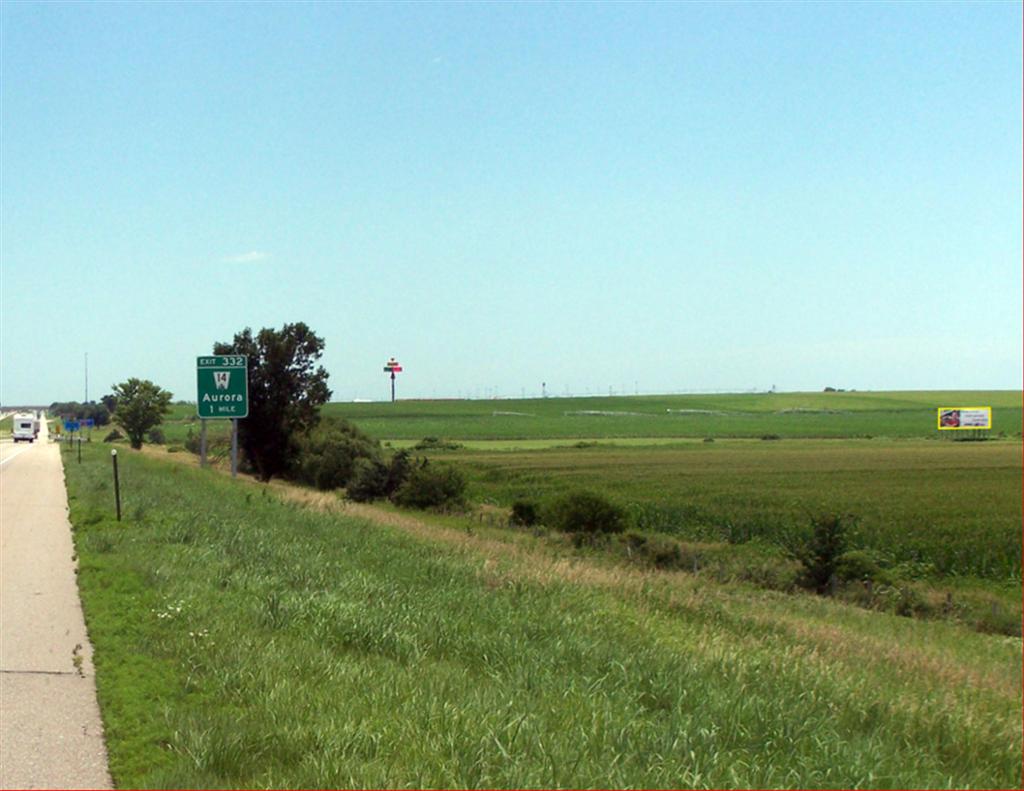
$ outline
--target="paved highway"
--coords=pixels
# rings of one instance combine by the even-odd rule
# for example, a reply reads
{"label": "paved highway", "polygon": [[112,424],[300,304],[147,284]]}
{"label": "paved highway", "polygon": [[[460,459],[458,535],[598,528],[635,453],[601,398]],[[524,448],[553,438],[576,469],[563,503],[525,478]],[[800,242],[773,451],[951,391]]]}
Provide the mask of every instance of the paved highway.
{"label": "paved highway", "polygon": [[101,725],[96,699],[92,654],[85,628],[74,572],[73,549],[58,445],[49,443],[44,422],[38,440],[31,444],[0,441],[0,788],[111,788]]}

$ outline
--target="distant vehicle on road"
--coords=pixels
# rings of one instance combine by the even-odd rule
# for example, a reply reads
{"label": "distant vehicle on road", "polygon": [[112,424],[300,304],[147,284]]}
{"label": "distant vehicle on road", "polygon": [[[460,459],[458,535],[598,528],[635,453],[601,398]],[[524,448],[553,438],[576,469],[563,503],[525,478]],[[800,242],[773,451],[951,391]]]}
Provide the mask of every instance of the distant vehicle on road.
{"label": "distant vehicle on road", "polygon": [[13,417],[12,437],[15,443],[22,441],[34,442],[38,435],[39,431],[39,420],[31,414],[18,414]]}

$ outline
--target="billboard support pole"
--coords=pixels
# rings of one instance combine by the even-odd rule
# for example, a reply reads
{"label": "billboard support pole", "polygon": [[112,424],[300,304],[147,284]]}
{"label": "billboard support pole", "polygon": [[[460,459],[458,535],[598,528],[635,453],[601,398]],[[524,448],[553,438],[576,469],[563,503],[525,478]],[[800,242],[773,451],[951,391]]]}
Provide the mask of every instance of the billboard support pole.
{"label": "billboard support pole", "polygon": [[205,468],[207,465],[207,419],[201,419],[200,444],[200,464],[201,468]]}

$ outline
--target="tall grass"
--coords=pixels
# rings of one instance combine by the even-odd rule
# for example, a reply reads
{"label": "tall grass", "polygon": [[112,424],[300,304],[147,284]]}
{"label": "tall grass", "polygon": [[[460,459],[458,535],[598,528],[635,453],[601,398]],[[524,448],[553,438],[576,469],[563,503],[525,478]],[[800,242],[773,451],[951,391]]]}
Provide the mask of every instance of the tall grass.
{"label": "tall grass", "polygon": [[137,787],[884,787],[1020,786],[1020,641],[980,636],[953,627],[862,613],[830,604],[706,586],[690,577],[621,578],[539,556],[504,555],[472,542],[444,544],[338,514],[316,513],[277,500],[264,488],[129,453],[122,457],[125,522],[112,521],[108,454],[86,447],[82,463],[66,466],[80,575],[114,777],[118,785]]}
{"label": "tall grass", "polygon": [[638,527],[690,540],[741,542],[757,538],[772,540],[814,512],[853,513],[860,518],[853,545],[887,555],[894,562],[929,564],[938,575],[972,575],[997,581],[1021,579],[1021,447],[1015,443],[943,443],[923,441],[859,442],[800,441],[697,444],[653,448],[604,447],[492,452],[466,451],[445,454],[446,459],[462,466],[470,480],[470,497],[507,505],[518,498],[549,498],[568,488],[582,487],[605,491],[629,506]]}

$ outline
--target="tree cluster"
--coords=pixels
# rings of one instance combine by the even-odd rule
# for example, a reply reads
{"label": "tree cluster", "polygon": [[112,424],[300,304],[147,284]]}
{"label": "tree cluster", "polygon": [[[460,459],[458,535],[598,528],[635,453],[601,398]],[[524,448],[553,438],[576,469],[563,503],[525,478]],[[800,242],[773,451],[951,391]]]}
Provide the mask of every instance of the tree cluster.
{"label": "tree cluster", "polygon": [[299,451],[298,438],[316,426],[319,420],[319,408],[328,401],[331,392],[327,385],[328,373],[323,367],[315,365],[323,353],[324,343],[305,323],[284,324],[280,331],[264,328],[254,335],[250,327],[236,334],[232,341],[214,343],[213,353],[219,355],[247,355],[249,359],[249,414],[247,419],[239,421],[239,443],[246,458],[261,481],[265,482],[293,467]]}
{"label": "tree cluster", "polygon": [[92,419],[97,427],[110,423],[110,411],[105,404],[91,401],[86,403],[74,402],[55,402],[51,404],[48,411],[50,415],[62,418],[83,420]]}
{"label": "tree cluster", "polygon": [[113,393],[117,400],[114,417],[124,430],[128,437],[132,448],[141,449],[145,435],[161,423],[164,415],[168,412],[172,394],[162,389],[149,380],[141,380],[137,378],[130,378],[125,382],[113,386]]}

